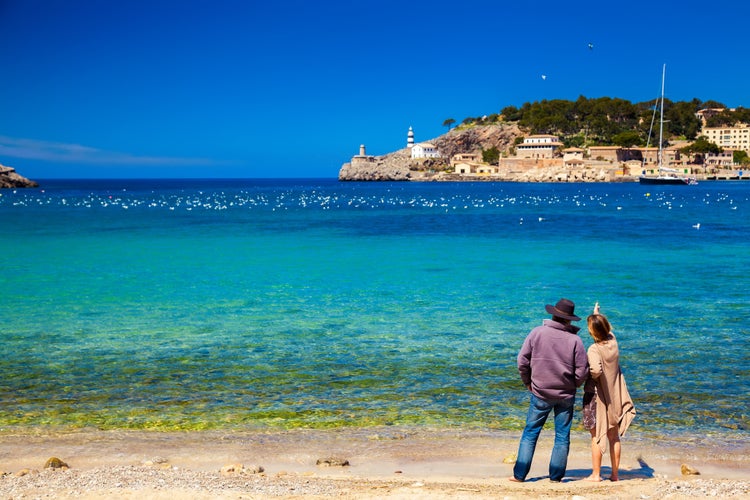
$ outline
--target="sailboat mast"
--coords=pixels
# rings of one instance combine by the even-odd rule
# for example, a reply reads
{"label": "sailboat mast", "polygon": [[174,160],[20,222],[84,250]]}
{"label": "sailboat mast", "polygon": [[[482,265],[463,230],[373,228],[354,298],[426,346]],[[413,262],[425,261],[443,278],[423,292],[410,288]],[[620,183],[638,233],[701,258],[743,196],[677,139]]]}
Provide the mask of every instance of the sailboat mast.
{"label": "sailboat mast", "polygon": [[663,66],[662,80],[661,91],[660,114],[659,140],[658,157],[658,165],[660,171],[663,166],[663,133],[664,111],[664,99],[665,77],[666,63]]}

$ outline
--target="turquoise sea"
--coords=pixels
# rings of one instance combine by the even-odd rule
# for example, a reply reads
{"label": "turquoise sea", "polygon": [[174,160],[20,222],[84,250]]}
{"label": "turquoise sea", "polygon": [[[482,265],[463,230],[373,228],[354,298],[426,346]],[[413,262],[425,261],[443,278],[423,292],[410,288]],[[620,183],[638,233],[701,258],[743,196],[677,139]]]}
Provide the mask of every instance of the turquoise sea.
{"label": "turquoise sea", "polygon": [[[543,307],[565,296],[573,300],[584,319],[598,300],[620,339],[622,365],[639,413],[633,428],[645,433],[750,436],[750,298],[750,182],[704,182],[696,186],[641,186],[637,184],[340,183],[335,180],[48,180],[38,189],[0,191],[2,270],[0,274],[0,429],[45,427],[166,430],[355,427],[402,425],[518,430],[524,421],[528,398],[515,369],[517,351],[529,330],[548,317]],[[592,342],[581,321],[584,344]]]}

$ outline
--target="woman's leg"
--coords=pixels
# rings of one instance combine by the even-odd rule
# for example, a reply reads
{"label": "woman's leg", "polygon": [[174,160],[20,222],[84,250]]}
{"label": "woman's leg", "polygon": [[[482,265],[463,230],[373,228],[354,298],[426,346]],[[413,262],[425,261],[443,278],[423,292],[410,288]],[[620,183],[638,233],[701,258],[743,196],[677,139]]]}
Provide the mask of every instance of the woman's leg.
{"label": "woman's leg", "polygon": [[621,446],[618,427],[610,428],[607,433],[610,446],[611,464],[611,472],[610,481],[619,481],[619,466],[621,450]]}
{"label": "woman's leg", "polygon": [[601,480],[601,471],[602,455],[601,450],[596,440],[596,428],[590,429],[591,435],[591,443],[592,465],[592,474],[585,480],[597,482]]}

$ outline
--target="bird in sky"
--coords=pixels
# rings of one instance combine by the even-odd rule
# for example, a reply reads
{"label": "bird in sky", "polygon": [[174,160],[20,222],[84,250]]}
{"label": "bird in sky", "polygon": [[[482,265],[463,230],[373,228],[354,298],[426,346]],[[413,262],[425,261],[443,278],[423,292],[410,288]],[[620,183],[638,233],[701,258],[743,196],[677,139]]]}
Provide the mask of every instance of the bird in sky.
{"label": "bird in sky", "polygon": [[592,50],[594,46],[593,43],[588,43],[588,47],[591,51]]}
{"label": "bird in sky", "polygon": [[541,77],[544,81],[545,79],[546,81],[547,75],[543,75],[545,74],[541,75]]}

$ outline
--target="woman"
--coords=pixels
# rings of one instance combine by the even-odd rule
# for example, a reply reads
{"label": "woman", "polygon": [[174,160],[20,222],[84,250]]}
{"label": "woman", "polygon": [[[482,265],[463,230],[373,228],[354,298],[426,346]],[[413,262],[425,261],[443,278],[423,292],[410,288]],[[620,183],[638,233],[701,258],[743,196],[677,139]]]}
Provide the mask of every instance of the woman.
{"label": "woman", "polygon": [[587,318],[589,332],[595,341],[588,349],[588,357],[590,368],[590,378],[584,387],[584,427],[591,431],[592,473],[586,480],[593,481],[601,481],[601,469],[602,457],[606,449],[605,436],[609,442],[611,461],[611,481],[619,480],[618,471],[621,451],[620,436],[624,435],[635,415],[635,409],[627,389],[619,363],[619,351],[617,341],[605,316],[599,313],[599,305],[597,301],[592,315]]}

